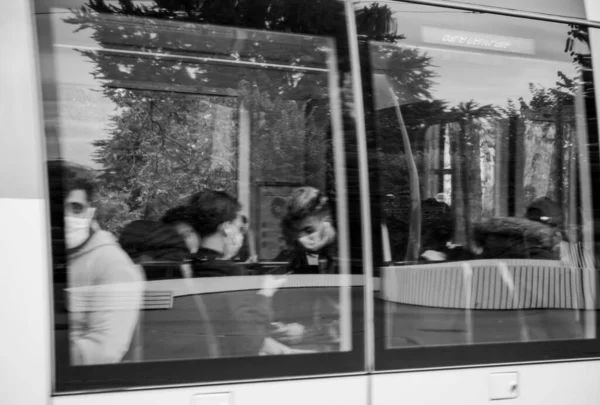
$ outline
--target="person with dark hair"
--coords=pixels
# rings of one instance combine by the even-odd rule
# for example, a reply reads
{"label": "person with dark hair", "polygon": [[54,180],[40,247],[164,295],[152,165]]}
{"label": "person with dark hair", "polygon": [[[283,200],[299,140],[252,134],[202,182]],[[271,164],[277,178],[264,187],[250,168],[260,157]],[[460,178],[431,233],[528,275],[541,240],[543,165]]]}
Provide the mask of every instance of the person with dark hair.
{"label": "person with dark hair", "polygon": [[[189,202],[189,216],[191,225],[200,237],[200,247],[195,255],[196,260],[195,271],[216,271],[221,272],[225,275],[241,275],[245,274],[243,266],[238,266],[231,261],[239,252],[243,244],[245,231],[247,227],[241,214],[241,206],[235,198],[222,191],[204,190],[193,195]],[[212,263],[217,259],[219,263]],[[209,262],[208,266],[202,265]]]}
{"label": "person with dark hair", "polygon": [[200,237],[191,224],[192,220],[190,214],[190,210],[188,206],[178,206],[171,209],[166,212],[161,219],[161,223],[173,226],[177,233],[183,237],[190,252],[193,254],[197,252],[200,246]]}
{"label": "person with dark hair", "polygon": [[428,262],[437,261],[446,261],[469,260],[475,258],[474,254],[465,249],[461,246],[454,246],[450,245],[454,232],[454,218],[450,206],[444,202],[440,201],[436,198],[429,198],[421,202],[422,230],[421,254],[420,259]]}
{"label": "person with dark hair", "polygon": [[282,223],[282,231],[293,251],[288,267],[289,271],[299,274],[316,273],[331,273],[335,271],[335,266],[333,258],[335,254],[336,231],[333,225],[332,211],[327,197],[317,189],[312,187],[301,187],[293,190],[288,199],[286,210]]}
{"label": "person with dark hair", "polygon": [[[328,274],[336,272],[336,245],[337,235],[333,222],[333,213],[327,196],[316,188],[307,186],[294,189],[288,197],[284,216],[281,223],[283,236],[291,249],[281,252],[275,260],[289,258],[287,265],[274,271],[298,274]],[[295,314],[277,315],[281,322],[276,322],[273,335],[284,342],[299,342],[312,331],[315,336],[322,334],[321,329],[329,329],[333,335],[339,332],[337,322],[339,318],[338,303],[338,295],[326,293],[319,291],[306,291],[303,295],[303,300],[296,303],[294,310]],[[307,319],[318,319],[314,324],[305,326],[296,320]]]}
{"label": "person with dark hair", "polygon": [[[167,225],[149,220],[137,220],[128,224],[123,230],[119,239],[121,246],[134,262],[144,266],[147,280],[190,275],[189,262],[186,267],[180,264],[190,261],[191,255],[188,246],[182,236],[177,233],[175,229]],[[181,267],[181,272],[173,272],[173,267]],[[155,261],[162,262],[173,262],[170,264],[159,263],[155,265]]]}
{"label": "person with dark hair", "polygon": [[[137,324],[143,288],[144,277],[141,271],[120,247],[111,233],[96,228],[93,224],[95,209],[92,205],[95,188],[93,181],[64,166],[60,170],[62,193],[64,197],[64,222],[69,294],[78,294],[88,290],[91,295],[83,302],[95,302],[94,309],[71,310],[69,335],[72,365],[81,365],[115,363],[121,361],[130,346],[133,333]],[[121,300],[121,296],[127,296],[128,300]]]}
{"label": "person with dark hair", "polygon": [[560,209],[560,207],[550,198],[545,196],[536,199],[527,207],[525,217],[530,220],[542,223],[555,228],[563,232],[563,214]]}
{"label": "person with dark hair", "polygon": [[[179,322],[165,322],[164,315],[161,311],[149,311],[145,313],[142,322],[142,343],[144,359],[149,361],[214,357],[220,357],[218,341],[206,306],[202,297],[194,292],[194,288],[188,288],[188,293],[173,300],[173,305],[169,312]],[[123,248],[139,266],[145,270],[148,279],[181,278],[185,284],[192,275],[190,264],[191,254],[182,236],[172,227],[166,224],[149,220],[137,220],[128,224],[124,229],[119,240]]]}
{"label": "person with dark hair", "polygon": [[[240,212],[241,206],[235,198],[222,191],[205,190],[194,194],[190,199],[189,204],[190,222],[200,237],[200,247],[194,256],[193,269],[194,277],[212,277],[239,276],[248,274],[244,265],[235,263],[231,260],[238,254],[243,243],[245,231],[248,227],[247,220]],[[286,279],[265,276],[260,290],[256,294],[250,291],[226,292],[211,295],[210,300],[206,300],[211,317],[219,317],[215,325],[222,354],[235,356],[264,354],[281,354],[292,353],[293,350],[269,337],[271,316],[271,298],[277,289],[284,283]]]}

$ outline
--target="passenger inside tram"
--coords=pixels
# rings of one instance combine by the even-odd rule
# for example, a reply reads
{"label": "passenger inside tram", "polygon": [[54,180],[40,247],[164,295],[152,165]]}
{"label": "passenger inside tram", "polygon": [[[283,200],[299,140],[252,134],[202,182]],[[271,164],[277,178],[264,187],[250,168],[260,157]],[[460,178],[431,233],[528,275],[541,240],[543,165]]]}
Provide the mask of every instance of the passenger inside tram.
{"label": "passenger inside tram", "polygon": [[562,215],[554,202],[546,196],[532,202],[527,209],[525,217],[494,217],[482,222],[475,224],[474,235],[475,242],[482,248],[481,258],[525,258],[559,260],[561,243],[563,239],[560,227],[562,223]]}
{"label": "passenger inside tram", "polygon": [[[274,271],[296,274],[329,274],[336,273],[336,231],[333,224],[334,215],[327,196],[316,188],[306,186],[294,189],[288,198],[284,216],[281,223],[282,232],[290,249],[282,251],[277,257],[289,261],[284,267]],[[304,293],[302,299],[297,301],[292,315],[277,312],[278,307],[284,306],[279,297],[275,295],[275,309],[279,322],[274,323],[273,336],[284,342],[297,343],[319,340],[330,343],[339,340],[339,296],[337,292],[313,290]],[[319,319],[318,323],[313,321]]]}
{"label": "passenger inside tram", "polygon": [[[69,329],[70,355],[72,365],[84,365],[116,363],[121,361],[129,349],[133,334],[137,326],[143,289],[144,275],[121,248],[111,233],[96,228],[93,224],[96,208],[91,205],[96,187],[93,181],[58,162],[50,164],[49,172],[62,180],[64,204],[65,244],[67,249]],[[58,169],[60,174],[54,173]]]}
{"label": "passenger inside tram", "polygon": [[450,206],[443,201],[439,201],[434,198],[430,198],[421,202],[422,228],[422,243],[420,261],[432,262],[468,260],[475,258],[475,254],[470,251],[467,247],[451,244],[454,232],[454,218]]}
{"label": "passenger inside tram", "polygon": [[285,215],[281,223],[282,231],[291,247],[290,252],[284,255],[289,256],[289,262],[286,267],[287,271],[297,274],[304,274],[335,273],[336,243],[336,232],[333,222],[333,212],[326,195],[314,187],[301,187],[293,190],[289,197]]}
{"label": "passenger inside tram", "polygon": [[[224,192],[219,191],[205,190],[192,196],[189,203],[190,215],[194,228],[201,237],[201,246],[194,256],[193,269],[194,277],[229,276],[249,275],[247,268],[241,263],[237,263],[231,260],[237,256],[242,246],[245,232],[248,228],[247,218],[240,213],[241,206],[236,199]],[[264,298],[243,297],[241,293],[236,293],[240,298],[239,307],[232,312],[243,313],[243,319],[239,320],[245,336],[251,338],[246,343],[248,351],[232,351],[233,355],[256,354],[252,341],[262,337],[263,346],[259,349],[261,354],[285,354],[300,353],[305,351],[289,348],[273,338],[267,337],[271,332],[281,340],[293,341],[297,339],[298,329],[297,325],[286,325],[279,323],[272,323],[271,306],[270,299],[285,282],[285,278],[266,275],[257,294]],[[217,311],[226,305],[215,303],[212,310]],[[260,329],[256,331],[249,330],[253,327]],[[227,336],[226,331],[219,336]],[[276,330],[271,331],[273,324]]]}
{"label": "passenger inside tram", "polygon": [[119,243],[132,260],[144,268],[147,280],[170,278],[178,278],[191,275],[190,271],[183,267],[174,271],[173,266],[167,263],[183,263],[190,260],[191,255],[188,246],[180,235],[174,229],[151,220],[136,220],[125,226],[119,239]]}
{"label": "passenger inside tram", "polygon": [[265,277],[258,292],[250,291],[225,291],[201,295],[202,284],[192,280],[196,277],[232,276],[244,274],[243,266],[234,264],[228,256],[235,255],[239,243],[231,239],[238,238],[230,228],[234,224],[226,220],[231,217],[237,219],[239,203],[226,193],[207,190],[194,195],[186,212],[195,214],[193,223],[204,238],[199,257],[192,256],[182,236],[166,224],[145,220],[134,221],[124,228],[120,241],[126,250],[147,272],[169,274],[168,278],[186,278],[185,294],[174,301],[167,320],[160,311],[147,311],[143,320],[143,344],[144,360],[162,360],[180,358],[195,358],[287,354],[306,352],[293,349],[270,337],[271,297],[284,282],[285,278]]}

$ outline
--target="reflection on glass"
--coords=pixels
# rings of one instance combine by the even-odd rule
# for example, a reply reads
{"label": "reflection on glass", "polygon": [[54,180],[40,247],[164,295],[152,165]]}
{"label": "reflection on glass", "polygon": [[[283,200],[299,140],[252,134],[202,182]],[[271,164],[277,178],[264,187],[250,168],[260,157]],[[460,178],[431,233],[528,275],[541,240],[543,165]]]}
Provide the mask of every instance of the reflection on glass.
{"label": "reflection on glass", "polygon": [[[51,53],[56,69],[54,80],[56,98],[46,96],[47,133],[59,133],[61,155],[51,154],[51,180],[63,186],[66,208],[82,205],[78,224],[82,239],[70,244],[72,216],[64,214],[68,283],[64,289],[69,317],[57,317],[58,322],[68,322],[72,365],[309,353],[351,350],[350,285],[347,280],[347,228],[338,224],[347,220],[339,156],[333,149],[343,147],[336,44],[332,34],[345,31],[342,4],[331,0],[311,11],[336,22],[325,32],[314,26],[315,35],[283,34],[302,30],[283,18],[294,11],[284,7],[262,17],[243,15],[229,22],[218,6],[195,5],[201,18],[183,14],[176,2],[166,6],[108,6],[96,1],[78,10],[53,9],[38,18],[49,19],[54,37]],[[81,266],[74,265],[78,256],[91,249],[95,260],[80,259]],[[65,189],[65,179],[75,178],[76,188]],[[81,178],[91,185],[83,188]]]}
{"label": "reflection on glass", "polygon": [[[583,28],[465,12],[449,19],[452,10],[392,2],[377,5],[381,10],[379,23],[388,27],[388,37],[368,43],[372,79],[374,120],[380,173],[380,204],[385,227],[384,260],[393,264],[382,268],[382,298],[385,302],[386,344],[389,348],[410,346],[472,344],[498,342],[595,338],[593,311],[594,299],[593,242],[587,131],[586,102],[593,101],[587,30]],[[357,5],[359,33],[364,5]]]}

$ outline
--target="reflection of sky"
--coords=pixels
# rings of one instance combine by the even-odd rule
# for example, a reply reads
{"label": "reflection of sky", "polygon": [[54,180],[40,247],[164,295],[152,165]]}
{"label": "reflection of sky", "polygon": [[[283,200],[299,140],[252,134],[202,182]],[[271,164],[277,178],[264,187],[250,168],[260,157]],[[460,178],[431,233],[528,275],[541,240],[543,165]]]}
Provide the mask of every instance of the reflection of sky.
{"label": "reflection of sky", "polygon": [[[101,93],[101,82],[94,79],[92,75],[94,64],[74,49],[64,48],[54,46],[51,51],[54,57],[54,78],[44,77],[45,80],[53,80],[57,85],[57,90],[60,131],[61,154],[64,159],[95,168],[99,168],[98,164],[92,161],[92,156],[96,149],[92,144],[93,141],[108,138],[109,118],[115,113],[116,105]],[[65,9],[54,9],[52,14],[38,15],[37,20],[40,25],[42,19],[49,19],[54,44],[89,44],[91,40],[91,30],[85,30],[74,33],[78,26],[66,23],[62,20],[70,15]]]}
{"label": "reflection of sky", "polygon": [[432,64],[437,67],[433,69],[439,76],[434,79],[436,83],[432,89],[432,94],[435,99],[442,99],[448,101],[450,106],[473,99],[480,104],[494,104],[505,107],[508,98],[516,100],[520,97],[530,101],[529,82],[551,88],[558,81],[557,71],[559,70],[571,77],[575,75],[573,66],[567,63],[542,60],[486,55],[482,54],[436,50],[426,51],[432,58]]}
{"label": "reflection of sky", "polygon": [[[495,7],[507,9],[528,11],[540,13],[582,18],[586,17],[584,0],[462,0],[454,2],[463,3],[467,3],[464,5],[479,5]],[[360,0],[355,0],[354,3],[358,8],[375,2],[382,4],[387,2],[383,1]],[[420,10],[418,5],[408,4],[406,10],[415,10],[421,13],[437,13],[433,10]],[[69,1],[67,0],[53,0],[56,1]]]}
{"label": "reflection of sky", "polygon": [[585,16],[584,0],[462,0],[460,2],[472,4],[506,8],[511,9],[517,9],[542,13],[552,14],[584,18]]}
{"label": "reflection of sky", "polygon": [[[519,18],[468,12],[407,3],[383,2],[390,7],[396,20],[396,32],[406,38],[397,41],[398,46],[418,47],[432,58],[432,68],[438,76],[433,79],[436,84],[430,89],[433,98],[448,101],[450,106],[473,99],[480,104],[493,104],[506,107],[507,99],[512,99],[516,102],[518,98],[531,99],[530,83],[545,87],[554,87],[558,79],[557,71],[561,71],[571,78],[577,74],[569,56],[564,50],[568,29],[568,25]],[[458,31],[469,33],[469,37],[497,38],[512,37],[517,41],[532,43],[534,54],[518,53],[486,49],[478,50],[458,45],[445,45],[434,43],[423,33],[429,29],[455,36]],[[545,0],[528,4],[535,9],[548,13],[558,13],[583,16],[583,1]],[[496,6],[522,8],[521,0],[517,2],[512,0],[502,3],[496,1]],[[388,103],[383,100],[378,100],[384,108]],[[360,2],[360,7],[367,4]],[[473,3],[484,3],[474,0]]]}
{"label": "reflection of sky", "polygon": [[[451,106],[473,99],[481,104],[493,104],[505,106],[507,99],[530,98],[529,82],[550,88],[555,85],[558,69],[570,76],[575,76],[574,70],[563,50],[567,27],[560,24],[489,15],[467,13],[413,4],[388,3],[393,8],[398,24],[398,32],[407,35],[400,45],[426,47],[438,76],[434,79],[436,83],[431,90],[434,98],[448,101]],[[58,89],[62,152],[64,158],[83,164],[98,167],[90,159],[95,150],[90,142],[108,137],[109,118],[115,111],[116,106],[99,91],[101,83],[91,76],[95,65],[75,50],[62,47],[53,47],[55,66],[55,77],[50,79],[58,82]],[[497,52],[467,52],[459,47],[433,48],[422,42],[421,30],[423,26],[526,38],[534,41],[536,53],[535,58],[526,59],[517,55]],[[63,8],[54,8],[51,14],[37,14],[38,23],[51,27],[54,44],[89,45],[94,42],[89,29],[75,33],[77,26],[61,21],[70,14]],[[569,2],[569,7],[565,0],[544,0],[545,12],[551,13],[554,9],[569,15],[569,10],[579,13],[581,1]],[[53,0],[46,3],[46,11],[49,4],[73,7],[83,4],[84,0]],[[506,2],[504,7],[512,7]]]}

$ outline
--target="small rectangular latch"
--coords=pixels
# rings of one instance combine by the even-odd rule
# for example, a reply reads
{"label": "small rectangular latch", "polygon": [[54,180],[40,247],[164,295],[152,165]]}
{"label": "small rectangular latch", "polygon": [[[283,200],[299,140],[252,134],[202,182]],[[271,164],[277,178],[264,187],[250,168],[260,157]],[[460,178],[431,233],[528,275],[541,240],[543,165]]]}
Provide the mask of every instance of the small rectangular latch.
{"label": "small rectangular latch", "polygon": [[494,373],[490,375],[489,386],[490,400],[497,400],[518,398],[519,392],[519,376],[517,372],[506,372],[502,373]]}
{"label": "small rectangular latch", "polygon": [[192,397],[192,405],[233,405],[233,397],[232,393],[229,392],[225,393],[217,393],[197,394]]}

